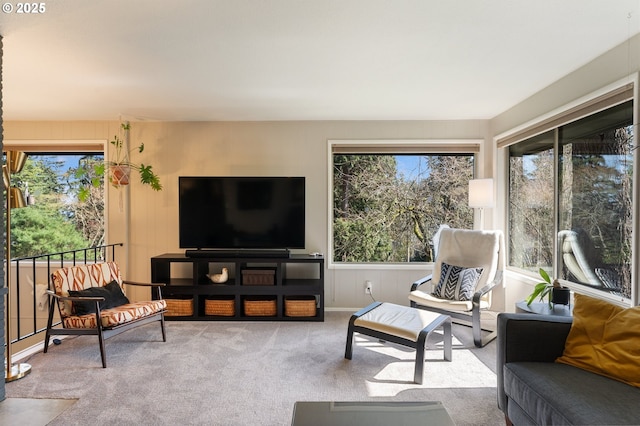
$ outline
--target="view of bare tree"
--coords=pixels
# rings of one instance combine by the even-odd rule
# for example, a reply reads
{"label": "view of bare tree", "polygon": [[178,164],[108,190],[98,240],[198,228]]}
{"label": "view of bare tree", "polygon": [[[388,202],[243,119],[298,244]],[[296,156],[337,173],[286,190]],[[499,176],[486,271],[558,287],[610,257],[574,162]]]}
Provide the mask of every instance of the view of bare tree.
{"label": "view of bare tree", "polygon": [[341,262],[402,262],[433,261],[431,238],[442,223],[453,227],[468,228],[473,227],[473,212],[468,206],[468,182],[473,176],[473,155],[432,155],[414,156],[417,162],[420,156],[426,166],[407,174],[398,170],[398,155],[334,155],[334,260]]}

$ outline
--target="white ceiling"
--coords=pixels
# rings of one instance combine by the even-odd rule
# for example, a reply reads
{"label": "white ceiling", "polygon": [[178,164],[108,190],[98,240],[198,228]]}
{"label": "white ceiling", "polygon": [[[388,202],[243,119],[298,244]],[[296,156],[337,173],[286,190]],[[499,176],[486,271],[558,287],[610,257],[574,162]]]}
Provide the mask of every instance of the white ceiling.
{"label": "white ceiling", "polygon": [[381,120],[490,119],[640,31],[640,0],[181,0],[42,0],[46,10],[40,14],[0,13],[0,33],[4,38],[3,73],[4,120]]}

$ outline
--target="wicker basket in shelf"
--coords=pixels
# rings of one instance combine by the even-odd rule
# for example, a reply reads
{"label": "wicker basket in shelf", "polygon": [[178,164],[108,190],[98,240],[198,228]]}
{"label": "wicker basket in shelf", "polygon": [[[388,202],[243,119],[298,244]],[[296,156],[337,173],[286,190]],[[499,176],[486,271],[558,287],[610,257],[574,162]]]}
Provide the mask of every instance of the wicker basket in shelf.
{"label": "wicker basket in shelf", "polygon": [[287,296],[284,302],[285,316],[294,317],[312,317],[316,316],[316,298],[313,296]]}
{"label": "wicker basket in shelf", "polygon": [[167,306],[165,316],[192,316],[194,312],[193,305],[193,299],[183,299],[165,298]]}
{"label": "wicker basket in shelf", "polygon": [[227,299],[205,299],[205,315],[218,316],[235,316],[235,301],[232,297]]}
{"label": "wicker basket in shelf", "polygon": [[244,314],[247,316],[275,316],[277,312],[276,301],[275,299],[251,298],[246,298],[244,301]]}

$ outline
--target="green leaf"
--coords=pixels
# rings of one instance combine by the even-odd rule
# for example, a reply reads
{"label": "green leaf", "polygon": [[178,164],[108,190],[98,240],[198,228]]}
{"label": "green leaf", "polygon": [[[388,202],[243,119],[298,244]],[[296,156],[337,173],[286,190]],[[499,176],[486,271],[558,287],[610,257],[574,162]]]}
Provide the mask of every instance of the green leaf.
{"label": "green leaf", "polygon": [[85,187],[81,187],[78,193],[78,197],[79,201],[84,202],[87,200],[90,194],[89,189]]}
{"label": "green leaf", "polygon": [[528,297],[526,300],[527,301],[527,305],[530,305],[538,296],[542,302],[542,299],[550,292],[551,288],[548,283],[543,282],[535,285],[534,290]]}
{"label": "green leaf", "polygon": [[139,173],[140,171],[140,177],[141,183],[150,185],[152,189],[158,191],[162,189],[162,186],[158,177],[152,170],[152,165],[146,166],[144,164],[140,164]]}
{"label": "green leaf", "polygon": [[76,179],[80,179],[84,177],[87,173],[86,169],[83,167],[78,167],[75,172],[74,176]]}
{"label": "green leaf", "polygon": [[548,274],[547,273],[544,269],[540,268],[539,271],[540,276],[549,284],[551,284],[551,280]]}

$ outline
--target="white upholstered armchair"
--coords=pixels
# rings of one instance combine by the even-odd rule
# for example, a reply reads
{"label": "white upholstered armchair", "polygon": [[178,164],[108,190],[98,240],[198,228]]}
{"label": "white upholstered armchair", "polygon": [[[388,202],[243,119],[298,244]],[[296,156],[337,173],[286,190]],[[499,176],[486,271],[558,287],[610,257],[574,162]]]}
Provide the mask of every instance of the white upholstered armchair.
{"label": "white upholstered armchair", "polygon": [[439,247],[432,274],[413,283],[409,297],[412,307],[433,311],[449,315],[453,318],[471,323],[475,345],[481,348],[496,337],[496,330],[483,330],[481,324],[481,310],[488,310],[491,306],[492,291],[498,286],[503,284],[503,276],[505,263],[504,235],[499,231],[490,231],[455,229],[441,229]]}

